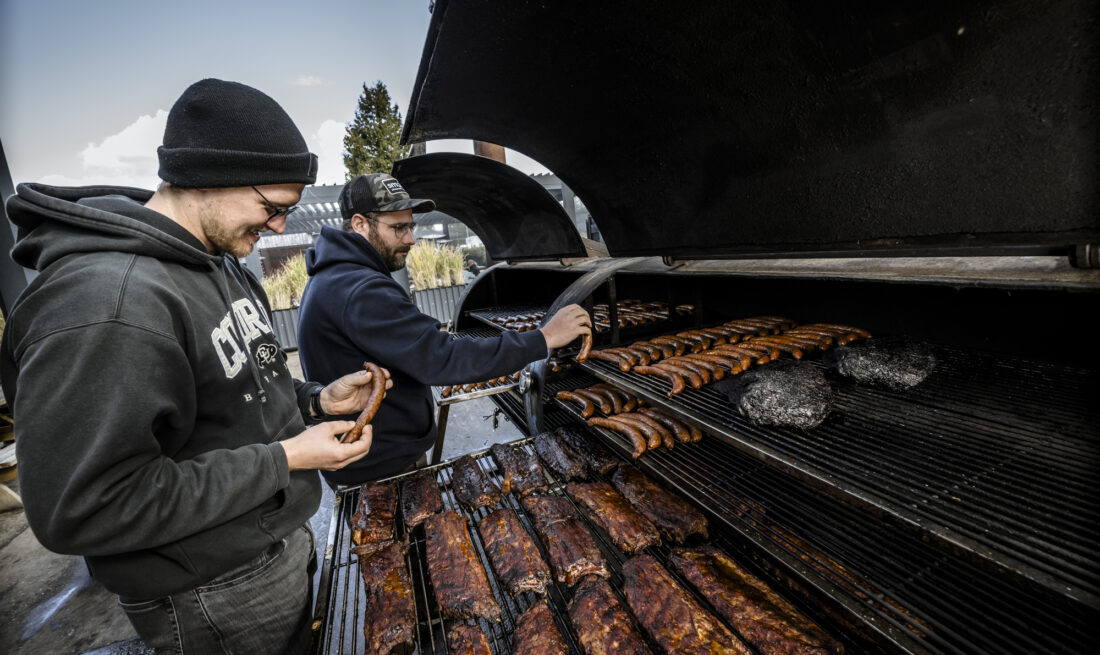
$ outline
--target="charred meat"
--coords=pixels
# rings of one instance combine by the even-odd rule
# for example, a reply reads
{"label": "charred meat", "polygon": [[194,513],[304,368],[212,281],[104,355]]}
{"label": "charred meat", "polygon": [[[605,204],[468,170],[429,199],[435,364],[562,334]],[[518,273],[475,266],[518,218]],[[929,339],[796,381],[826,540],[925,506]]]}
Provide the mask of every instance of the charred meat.
{"label": "charred meat", "polygon": [[360,557],[360,570],[366,591],[366,610],[364,614],[364,633],[366,653],[385,655],[400,644],[413,644],[416,621],[413,594],[405,559],[406,544],[401,542],[390,542],[374,554]]}
{"label": "charred meat", "polygon": [[571,450],[579,455],[594,470],[604,475],[609,474],[621,460],[596,440],[595,436],[591,435],[586,429],[574,426],[564,426],[554,432]]}
{"label": "charred meat", "polygon": [[563,497],[534,494],[523,499],[523,506],[533,519],[537,531],[550,560],[550,565],[557,580],[571,586],[586,575],[593,574],[604,577],[609,575],[606,563],[592,535],[583,524],[569,500]]}
{"label": "charred meat", "polygon": [[490,450],[500,469],[503,479],[502,492],[507,493],[514,493],[521,497],[546,488],[546,479],[541,465],[537,457],[520,447],[503,444],[494,444]]}
{"label": "charred meat", "polygon": [[515,629],[513,636],[514,648],[512,655],[566,655],[570,652],[567,644],[556,624],[545,600],[540,600],[517,617]]}
{"label": "charred meat", "polygon": [[450,619],[465,619],[481,617],[494,620],[499,618],[500,608],[490,589],[487,577],[470,539],[465,519],[457,512],[448,510],[431,516],[424,522],[426,538],[425,549],[427,562],[436,600],[444,617]]}
{"label": "charred meat", "polygon": [[676,543],[683,543],[691,534],[697,534],[705,538],[707,534],[707,522],[705,517],[689,503],[671,492],[664,489],[636,468],[624,463],[619,466],[612,478],[613,484],[618,490],[637,510],[657,527],[665,538]]}
{"label": "charred meat", "polygon": [[455,461],[453,468],[453,486],[456,499],[473,511],[485,506],[494,506],[499,502],[501,497],[499,488],[492,482],[472,456],[464,455]]}
{"label": "charred meat", "polygon": [[588,511],[591,517],[611,538],[616,545],[625,552],[634,554],[649,546],[660,544],[660,536],[656,527],[636,510],[624,497],[609,484],[603,481],[591,483],[569,483],[566,487],[567,494]]}
{"label": "charred meat", "polygon": [[762,654],[826,655],[843,653],[843,646],[761,581],[747,572],[726,554],[711,546],[706,545],[695,549],[674,549],[669,559],[670,564],[704,596],[722,617]]}
{"label": "charred meat", "polygon": [[533,591],[540,594],[545,593],[550,577],[549,566],[544,562],[532,537],[524,528],[514,510],[502,509],[489,514],[478,523],[478,528],[492,567],[510,594],[517,595],[527,591]]}
{"label": "charred meat", "polygon": [[634,626],[629,614],[605,580],[590,575],[579,585],[569,606],[569,618],[586,655],[643,655],[651,652]]}
{"label": "charred meat", "polygon": [[443,502],[440,490],[432,473],[425,470],[415,474],[404,481],[401,488],[401,506],[405,524],[410,531],[431,515],[443,510]]}
{"label": "charred meat", "polygon": [[629,604],[639,622],[661,647],[665,653],[750,655],[750,650],[727,628],[696,601],[652,556],[643,554],[630,559],[623,566],[624,585],[623,590]]}
{"label": "charred meat", "polygon": [[361,486],[357,509],[351,520],[352,540],[357,546],[376,542],[391,541],[395,538],[394,525],[397,501],[397,492],[393,483],[370,482]]}
{"label": "charred meat", "polygon": [[491,651],[488,638],[478,625],[460,624],[455,624],[448,633],[449,653],[457,655],[491,655]]}
{"label": "charred meat", "polygon": [[565,481],[576,479],[585,479],[587,475],[587,466],[584,460],[568,446],[554,433],[542,433],[534,437],[534,447],[540,458],[559,478]]}

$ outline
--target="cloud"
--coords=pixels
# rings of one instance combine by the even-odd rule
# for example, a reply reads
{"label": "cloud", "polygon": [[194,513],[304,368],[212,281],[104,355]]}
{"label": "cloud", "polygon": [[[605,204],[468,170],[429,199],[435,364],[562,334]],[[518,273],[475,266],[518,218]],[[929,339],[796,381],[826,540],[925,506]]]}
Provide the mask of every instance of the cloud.
{"label": "cloud", "polygon": [[82,169],[76,176],[50,176],[45,179],[63,179],[73,184],[113,184],[145,187],[156,186],[158,179],[156,174],[159,166],[155,149],[161,144],[168,112],[159,109],[154,116],[142,115],[118,133],[108,136],[98,143],[90,143],[77,155]]}
{"label": "cloud", "polygon": [[318,173],[316,184],[344,184],[345,168],[343,160],[343,139],[347,126],[342,122],[330,119],[323,122],[317,130],[307,140],[311,152],[317,155],[319,160]]}
{"label": "cloud", "polygon": [[307,87],[316,86],[320,86],[324,84],[324,81],[319,77],[307,75],[302,75],[292,82],[293,85]]}

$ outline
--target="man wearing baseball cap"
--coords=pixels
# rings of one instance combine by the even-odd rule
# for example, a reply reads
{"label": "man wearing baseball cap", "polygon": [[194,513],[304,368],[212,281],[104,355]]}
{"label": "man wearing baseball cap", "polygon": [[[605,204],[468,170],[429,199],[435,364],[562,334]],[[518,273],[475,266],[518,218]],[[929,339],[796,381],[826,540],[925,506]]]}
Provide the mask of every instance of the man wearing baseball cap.
{"label": "man wearing baseball cap", "polygon": [[435,441],[434,405],[429,386],[477,382],[513,373],[532,361],[545,358],[549,349],[562,347],[592,330],[589,315],[578,305],[565,306],[540,329],[523,332],[508,331],[494,337],[455,340],[441,329],[438,321],[420,312],[390,273],[403,268],[413,242],[413,214],[434,210],[433,200],[411,198],[399,181],[387,174],[376,173],[356,177],[346,184],[340,195],[343,230],[324,227],[306,259],[310,276],[300,306],[298,339],[300,360],[307,378],[321,380],[333,379],[349,366],[361,366],[363,361],[374,361],[391,371],[393,386],[373,420],[374,440],[370,458],[322,474],[332,485],[350,485],[391,476],[413,468]]}
{"label": "man wearing baseball cap", "polygon": [[309,522],[322,498],[317,469],[335,469],[365,457],[371,445],[371,434],[350,445],[335,438],[353,425],[346,421],[314,422],[326,415],[350,415],[366,406],[371,377],[356,363],[325,386],[293,380],[270,324],[270,308],[260,283],[237,260],[251,251],[263,230],[281,232],[304,188],[316,179],[317,159],[286,112],[268,95],[239,83],[207,78],[188,87],[171,108],[159,153],[161,185],[155,193],[127,187],[60,187],[22,183],[6,207],[20,234],[12,259],[39,272],[8,317],[0,358],[4,394],[13,408],[21,487],[27,520],[36,537],[49,550],[83,556],[93,577],[116,594],[140,638],[161,653],[300,653],[309,645],[314,544]]}

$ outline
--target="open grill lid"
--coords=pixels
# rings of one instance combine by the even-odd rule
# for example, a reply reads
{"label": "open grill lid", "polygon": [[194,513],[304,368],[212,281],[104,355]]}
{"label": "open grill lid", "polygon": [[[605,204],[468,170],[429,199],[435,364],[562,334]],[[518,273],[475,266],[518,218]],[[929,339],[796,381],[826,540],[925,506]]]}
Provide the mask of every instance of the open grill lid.
{"label": "open grill lid", "polygon": [[577,230],[563,208],[542,185],[516,169],[489,158],[459,153],[437,153],[409,158],[394,163],[393,174],[413,197],[434,199],[438,210],[463,222],[480,237],[491,259],[512,261],[584,257],[585,249]]}
{"label": "open grill lid", "polygon": [[682,6],[648,0],[628,2],[439,0],[435,7],[403,135],[405,143],[447,138],[478,139],[508,146],[547,165],[584,200],[612,255],[666,255],[688,258],[804,254],[923,254],[1064,253],[1070,245],[1100,240],[1100,202],[1097,191],[1097,32],[1092,0],[1001,3],[994,0],[784,3],[701,0]]}

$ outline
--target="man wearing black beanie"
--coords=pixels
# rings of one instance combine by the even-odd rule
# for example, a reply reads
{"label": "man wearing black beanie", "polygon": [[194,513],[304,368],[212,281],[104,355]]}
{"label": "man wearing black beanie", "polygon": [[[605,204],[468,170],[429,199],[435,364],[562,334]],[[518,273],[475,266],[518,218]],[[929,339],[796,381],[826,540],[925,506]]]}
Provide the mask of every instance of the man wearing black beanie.
{"label": "man wearing black beanie", "polygon": [[28,523],[42,544],[55,552],[83,555],[92,575],[118,597],[139,636],[159,653],[299,653],[309,645],[314,543],[308,524],[322,496],[317,469],[334,470],[365,457],[373,440],[369,426],[359,442],[343,445],[336,437],[354,425],[349,421],[324,421],[327,415],[355,414],[366,405],[371,384],[367,371],[346,374],[327,386],[293,380],[270,325],[270,308],[260,283],[237,260],[252,251],[263,230],[281,232],[305,185],[316,181],[317,159],[285,111],[270,96],[240,83],[206,79],[187,88],[171,109],[159,154],[162,183],[155,193],[127,187],[59,187],[22,183],[7,204],[8,216],[20,229],[13,260],[40,273],[10,311],[0,350],[0,380],[14,414],[22,494]]}

